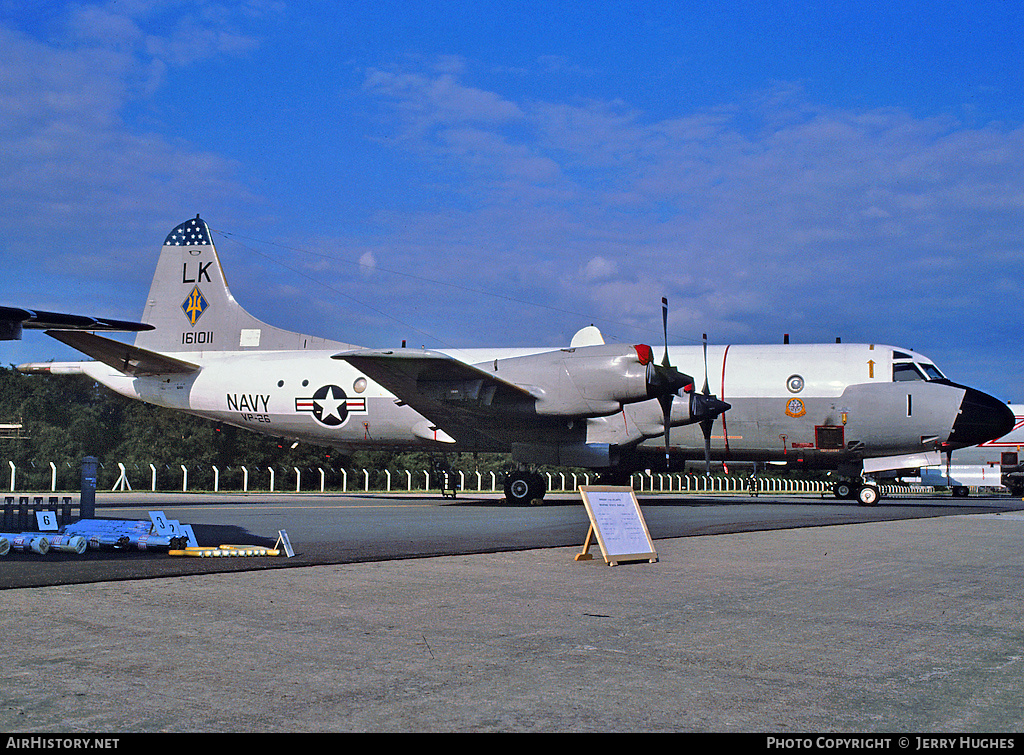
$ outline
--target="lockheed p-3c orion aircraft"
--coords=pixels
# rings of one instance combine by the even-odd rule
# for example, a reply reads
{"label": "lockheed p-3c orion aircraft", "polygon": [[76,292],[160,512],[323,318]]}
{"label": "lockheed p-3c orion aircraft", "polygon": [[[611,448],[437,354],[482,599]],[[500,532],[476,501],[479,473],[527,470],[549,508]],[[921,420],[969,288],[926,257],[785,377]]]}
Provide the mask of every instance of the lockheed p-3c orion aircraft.
{"label": "lockheed p-3c orion aircraft", "polygon": [[152,285],[133,345],[58,324],[45,332],[96,360],[22,364],[21,372],[83,373],[125,396],[279,437],[348,449],[368,446],[448,452],[510,452],[517,468],[507,474],[505,493],[513,502],[543,499],[544,483],[532,467],[545,464],[592,468],[614,482],[637,470],[675,468],[688,461],[787,462],[840,471],[836,494],[870,504],[879,497],[871,472],[910,466],[921,457],[974,445],[1005,435],[1014,424],[1013,414],[1000,400],[949,380],[929,359],[908,349],[877,344],[747,345],[667,346],[667,303],[663,302],[664,346],[607,344],[593,326],[582,329],[567,348],[375,349],[279,329],[256,319],[241,307],[230,292],[207,223],[198,216],[176,226],[162,245]]}

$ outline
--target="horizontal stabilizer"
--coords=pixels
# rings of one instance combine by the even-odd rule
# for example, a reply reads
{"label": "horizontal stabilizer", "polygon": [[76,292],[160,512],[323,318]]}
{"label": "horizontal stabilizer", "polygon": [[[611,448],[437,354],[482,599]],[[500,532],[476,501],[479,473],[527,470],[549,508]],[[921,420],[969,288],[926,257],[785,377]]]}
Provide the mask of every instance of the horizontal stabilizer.
{"label": "horizontal stabilizer", "polygon": [[20,308],[0,306],[0,340],[20,340],[22,328],[56,330],[137,332],[150,330],[154,327],[148,324],[71,314],[65,314]]}
{"label": "horizontal stabilizer", "polygon": [[140,376],[166,374],[188,374],[200,370],[200,366],[83,331],[69,331],[47,330],[48,335],[127,375]]}

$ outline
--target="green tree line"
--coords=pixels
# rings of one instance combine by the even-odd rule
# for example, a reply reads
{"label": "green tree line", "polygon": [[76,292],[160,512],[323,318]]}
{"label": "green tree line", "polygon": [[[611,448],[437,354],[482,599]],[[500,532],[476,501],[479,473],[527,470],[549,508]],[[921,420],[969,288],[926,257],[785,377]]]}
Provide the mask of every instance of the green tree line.
{"label": "green tree line", "polygon": [[[441,456],[420,452],[397,453],[384,450],[348,451],[305,443],[292,447],[292,442],[125,398],[83,375],[25,375],[12,368],[0,367],[0,424],[22,423],[18,437],[0,438],[0,487],[8,490],[9,461],[15,464],[18,490],[50,490],[51,462],[57,466],[57,489],[65,491],[79,489],[81,460],[94,455],[101,463],[97,488],[109,490],[120,477],[119,463],[124,465],[132,488],[149,490],[151,479],[150,463],[157,467],[157,488],[163,490],[182,489],[182,464],[188,468],[189,489],[213,489],[215,467],[219,468],[221,489],[241,490],[244,465],[250,470],[249,490],[268,489],[270,466],[277,470],[276,490],[295,489],[294,467],[302,471],[304,490],[318,489],[322,467],[329,489],[340,489],[343,469],[349,470],[349,489],[362,488],[362,479],[353,479],[353,471],[368,469],[381,476],[385,468],[393,471],[395,488],[405,485],[404,470],[431,470]],[[459,455],[446,458],[452,468],[467,471],[504,471],[509,457],[501,454]],[[423,476],[414,477],[414,486],[423,487]],[[384,484],[375,478],[373,485]]]}

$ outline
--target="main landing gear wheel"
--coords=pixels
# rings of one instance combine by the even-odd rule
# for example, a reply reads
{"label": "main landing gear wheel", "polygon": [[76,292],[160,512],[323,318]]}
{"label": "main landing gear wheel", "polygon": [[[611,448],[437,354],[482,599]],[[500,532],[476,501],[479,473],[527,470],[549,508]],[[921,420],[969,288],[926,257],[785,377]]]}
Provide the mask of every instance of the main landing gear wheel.
{"label": "main landing gear wheel", "polygon": [[837,499],[850,500],[856,500],[860,505],[867,506],[873,506],[877,504],[881,496],[879,488],[873,484],[860,485],[847,481],[839,481],[833,487],[833,493]]}
{"label": "main landing gear wheel", "polygon": [[852,484],[846,481],[842,481],[836,483],[833,487],[833,492],[836,498],[841,499],[852,499],[854,495],[854,489]]}
{"label": "main landing gear wheel", "polygon": [[507,474],[504,486],[505,497],[510,503],[520,504],[541,505],[546,491],[546,485],[540,474],[528,472],[518,471]]}

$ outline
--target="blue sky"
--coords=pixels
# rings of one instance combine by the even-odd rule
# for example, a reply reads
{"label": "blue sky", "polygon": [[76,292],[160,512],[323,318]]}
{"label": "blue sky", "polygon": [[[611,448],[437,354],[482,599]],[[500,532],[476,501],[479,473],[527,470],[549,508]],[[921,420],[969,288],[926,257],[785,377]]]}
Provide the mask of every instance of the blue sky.
{"label": "blue sky", "polygon": [[[910,2],[881,6],[827,3],[664,3],[176,2],[153,0],[32,4],[0,0],[0,257],[0,304],[136,319],[140,316],[160,244],[172,227],[198,213],[211,225],[235,297],[254,314],[276,325],[370,346],[565,345],[578,328],[595,322],[610,340],[660,342],[660,297],[670,298],[670,341],[734,343],[864,341],[895,344],[923,351],[953,378],[1015,402],[1024,401],[1019,312],[1024,234],[1024,10],[1015,2]],[[28,332],[24,341],[0,343],[4,363],[78,356],[42,334]]]}

